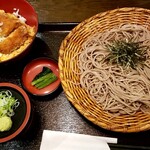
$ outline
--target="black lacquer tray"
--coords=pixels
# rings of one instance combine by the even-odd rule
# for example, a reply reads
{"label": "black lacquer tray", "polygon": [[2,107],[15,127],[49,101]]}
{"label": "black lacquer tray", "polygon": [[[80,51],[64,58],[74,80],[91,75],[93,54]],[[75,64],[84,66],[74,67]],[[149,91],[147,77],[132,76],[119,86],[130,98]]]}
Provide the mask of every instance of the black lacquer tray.
{"label": "black lacquer tray", "polygon": [[[24,132],[20,136],[13,140],[5,143],[0,144],[0,150],[39,150],[41,142],[43,130],[45,129],[49,130],[69,132],[85,134],[100,136],[113,137],[118,138],[118,144],[109,144],[111,150],[135,150],[137,149],[146,150],[150,149],[150,131],[143,132],[137,133],[118,133],[105,130],[97,126],[90,122],[81,115],[71,104],[67,99],[63,90],[60,86],[53,94],[48,96],[42,97],[38,97],[34,96],[29,93],[28,94],[31,100],[33,108],[33,114],[31,118],[31,122],[26,128]],[[59,50],[62,41],[70,31],[70,30],[74,28],[78,23],[43,23],[39,25],[39,30],[36,37],[32,47],[28,54],[20,60],[17,60],[11,64],[5,64],[0,66],[0,82],[9,82],[14,83],[22,87],[21,80],[22,71],[27,64],[32,60],[39,57],[49,57],[58,60]]]}

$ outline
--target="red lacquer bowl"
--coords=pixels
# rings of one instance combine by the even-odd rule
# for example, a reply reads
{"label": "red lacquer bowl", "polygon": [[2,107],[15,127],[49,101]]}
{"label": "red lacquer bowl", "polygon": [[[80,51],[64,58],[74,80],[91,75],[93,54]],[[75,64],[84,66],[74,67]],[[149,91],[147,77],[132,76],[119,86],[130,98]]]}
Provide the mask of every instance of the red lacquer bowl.
{"label": "red lacquer bowl", "polygon": [[[52,93],[58,88],[60,84],[60,80],[59,75],[58,65],[56,61],[50,58],[45,58],[45,57],[43,58],[38,58],[33,60],[28,64],[26,66],[23,71],[22,76],[22,84],[25,89],[30,93],[33,95],[38,96],[44,96],[48,95]],[[41,89],[37,89],[37,88],[31,85],[31,83],[35,76],[41,72],[44,66],[50,68],[57,77],[57,80],[51,84]]]}

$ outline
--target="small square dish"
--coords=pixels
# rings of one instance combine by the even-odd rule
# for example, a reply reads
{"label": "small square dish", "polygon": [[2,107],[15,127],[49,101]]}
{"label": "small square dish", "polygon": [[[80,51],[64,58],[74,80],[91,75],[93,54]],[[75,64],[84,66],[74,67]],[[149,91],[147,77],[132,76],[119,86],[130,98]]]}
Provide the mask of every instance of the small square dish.
{"label": "small square dish", "polygon": [[[22,77],[22,84],[26,91],[27,91],[31,94],[35,96],[46,96],[53,93],[60,85],[59,71],[57,61],[54,60],[50,58],[44,57],[40,57],[42,58],[37,58],[31,61],[31,62],[27,64],[23,70]],[[32,82],[38,74],[40,74],[43,70],[43,68],[47,68],[52,71],[52,73],[56,76],[56,80],[41,88],[38,88],[34,85],[32,85]],[[43,84],[44,82],[45,81],[40,82]],[[49,82],[49,79],[48,80]]]}

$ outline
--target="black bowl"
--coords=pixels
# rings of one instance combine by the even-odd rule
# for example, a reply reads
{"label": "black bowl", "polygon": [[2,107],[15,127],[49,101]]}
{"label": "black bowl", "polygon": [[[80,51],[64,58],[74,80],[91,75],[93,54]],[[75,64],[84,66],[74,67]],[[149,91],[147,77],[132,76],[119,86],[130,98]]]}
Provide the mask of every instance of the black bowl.
{"label": "black bowl", "polygon": [[10,83],[0,83],[0,91],[4,91],[9,90],[16,99],[18,99],[18,102],[20,102],[19,106],[14,110],[15,112],[15,114],[11,117],[13,123],[11,129],[8,131],[0,132],[0,143],[2,143],[10,140],[18,136],[24,130],[28,123],[30,118],[31,112],[31,105],[30,100],[28,96],[22,88],[17,85]]}

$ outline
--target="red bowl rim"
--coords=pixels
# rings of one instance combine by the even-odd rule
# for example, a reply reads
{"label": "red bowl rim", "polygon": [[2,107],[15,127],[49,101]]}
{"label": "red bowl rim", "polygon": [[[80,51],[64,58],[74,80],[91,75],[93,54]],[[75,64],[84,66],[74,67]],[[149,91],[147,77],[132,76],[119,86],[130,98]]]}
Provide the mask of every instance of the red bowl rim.
{"label": "red bowl rim", "polygon": [[[23,5],[27,7],[28,7],[28,10],[29,8],[31,12],[34,16],[34,20],[35,19],[31,24],[31,22],[26,24],[29,24],[27,25],[33,26],[33,24],[36,28],[37,30],[38,26],[38,15],[35,9],[31,3],[25,0],[7,0],[8,4],[4,4],[6,3],[6,0],[1,0],[0,3],[1,3],[3,4],[3,2],[5,7],[7,7],[3,10],[6,12],[13,13],[13,9],[10,7],[12,7],[14,3],[15,6],[17,2],[18,3],[20,4],[17,6],[22,6]],[[0,5],[0,9],[3,9],[1,7]],[[24,10],[25,13],[27,10]],[[10,6],[9,4],[10,2]],[[24,15],[23,17],[25,17]],[[28,20],[27,21],[28,23]]]}
{"label": "red bowl rim", "polygon": [[28,96],[24,90],[20,87],[19,86],[12,83],[2,82],[4,83],[0,83],[0,86],[9,87],[13,88],[14,89],[15,89],[21,93],[24,98],[25,99],[27,108],[25,117],[23,122],[19,128],[12,134],[6,137],[0,139],[0,143],[2,143],[10,140],[14,138],[22,132],[22,131],[26,126],[29,120],[31,112],[31,105],[30,100]]}

